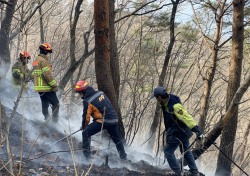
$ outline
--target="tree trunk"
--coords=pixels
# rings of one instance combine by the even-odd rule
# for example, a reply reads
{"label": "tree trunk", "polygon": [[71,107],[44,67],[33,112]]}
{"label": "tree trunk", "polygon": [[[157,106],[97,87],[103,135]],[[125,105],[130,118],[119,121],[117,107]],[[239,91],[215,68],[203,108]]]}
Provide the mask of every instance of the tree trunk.
{"label": "tree trunk", "polygon": [[111,58],[110,62],[111,72],[114,84],[114,89],[115,87],[117,99],[119,99],[119,95],[120,79],[119,62],[119,57],[117,51],[117,46],[115,30],[115,2],[116,1],[112,0],[110,2],[110,13],[109,17],[110,23],[109,21],[110,33],[110,58]]}
{"label": "tree trunk", "polygon": [[75,62],[75,63],[70,65],[70,66],[59,83],[59,87],[62,91],[63,90],[69,81],[75,71],[85,60],[87,58],[94,53],[95,50],[93,48],[90,52],[89,50],[88,52],[83,54],[80,59]]}
{"label": "tree trunk", "polygon": [[[109,1],[107,0],[95,0],[94,3],[94,16],[95,24],[94,28],[95,38],[95,64],[96,76],[98,87],[98,89],[106,93],[113,105],[117,112],[119,112],[118,100],[116,94],[117,93],[114,86],[113,78],[111,73],[110,62],[110,41],[109,34],[110,36],[109,23]],[[120,127],[124,131],[120,131],[123,138],[125,137],[124,127]],[[119,123],[122,124],[122,121],[120,117],[119,119]]]}
{"label": "tree trunk", "polygon": [[[40,42],[43,43],[45,42],[44,30],[43,23],[43,17],[42,10],[42,6],[39,6],[39,14],[40,18],[39,16],[40,28]],[[41,1],[39,1],[39,4],[41,4]]]}
{"label": "tree trunk", "polygon": [[[170,20],[170,42],[167,49],[165,58],[161,73],[159,79],[158,84],[159,86],[163,86],[165,81],[167,68],[171,55],[172,50],[175,42],[175,16],[177,11],[177,7],[179,3],[179,0],[175,0],[177,1],[172,1],[173,5]],[[150,137],[147,148],[150,150],[152,150],[154,145],[153,145],[156,140],[155,139],[156,135],[152,135],[155,134],[158,126],[159,126],[160,116],[159,117],[160,111],[160,107],[157,103],[153,121],[151,126],[150,129],[149,135]]]}
{"label": "tree trunk", "polygon": [[9,0],[9,4],[6,6],[6,10],[4,18],[2,22],[1,21],[0,38],[0,49],[1,47],[0,57],[1,61],[6,62],[4,63],[9,63],[11,62],[10,55],[10,40],[9,36],[11,31],[11,25],[13,17],[13,15],[15,11],[15,7],[17,3],[17,0]]}
{"label": "tree trunk", "polygon": [[209,107],[209,100],[213,83],[215,73],[217,64],[218,57],[219,47],[218,45],[220,40],[221,34],[221,26],[223,21],[222,20],[222,16],[217,17],[218,20],[216,22],[216,31],[214,35],[214,44],[215,45],[208,47],[212,49],[211,62],[212,62],[211,65],[207,71],[207,74],[205,78],[204,79],[204,89],[203,94],[201,100],[201,106],[199,116],[199,120],[200,118],[199,124],[200,128],[205,129],[205,126],[207,114]]}
{"label": "tree trunk", "polygon": [[116,38],[115,31],[115,1],[113,0],[111,0],[109,6],[110,6],[109,11],[109,17],[110,39],[110,65],[111,73],[113,81],[117,102],[114,103],[116,104],[115,106],[118,113],[119,119],[120,132],[124,135],[121,136],[125,137],[125,131],[123,123],[122,118],[121,110],[119,106],[119,97],[120,79],[119,61],[119,57],[118,55]]}
{"label": "tree trunk", "polygon": [[[154,144],[156,141],[157,134],[156,133],[157,128],[160,124],[159,123],[161,116],[161,108],[159,103],[157,101],[156,108],[153,121],[151,125],[150,132],[148,137],[149,137],[147,148],[150,152],[151,149],[152,151],[154,147]],[[159,137],[159,134],[158,135]]]}
{"label": "tree trunk", "polygon": [[[233,33],[232,38],[232,49],[230,65],[229,72],[229,76],[227,94],[227,100],[226,104],[227,108],[228,108],[233,97],[240,85],[241,75],[242,70],[243,52],[244,30],[244,26],[243,22],[244,16],[244,0],[233,0],[233,20],[232,29]],[[223,152],[231,159],[233,155],[233,150],[237,127],[238,119],[238,106],[236,106],[235,110],[232,115],[229,121],[231,123],[226,123],[226,128],[224,128],[222,134],[220,147]],[[225,176],[231,175],[231,161],[220,152],[218,158],[217,164],[216,175]]]}
{"label": "tree trunk", "polygon": [[2,147],[3,137],[3,133],[2,128],[3,130],[2,125],[3,113],[1,101],[0,102],[0,154],[2,151]]}
{"label": "tree trunk", "polygon": [[[59,87],[62,91],[72,77],[75,71],[79,66],[80,65],[82,65],[86,58],[93,54],[94,50],[88,51],[88,40],[90,31],[87,31],[84,35],[84,39],[85,49],[83,55],[76,61],[75,51],[76,43],[76,28],[78,21],[79,18],[82,11],[81,12],[80,8],[83,2],[83,0],[78,0],[74,10],[74,17],[72,20],[72,14],[70,16],[70,65],[68,69],[61,80],[59,84]],[[72,12],[73,14],[73,6],[72,9],[71,14]]]}
{"label": "tree trunk", "polygon": [[211,132],[208,133],[202,146],[200,147],[195,149],[191,152],[194,154],[195,159],[199,158],[210,146],[214,144],[215,140],[219,137],[223,129],[227,127],[227,126],[230,122],[232,117],[233,117],[234,112],[238,109],[238,105],[241,100],[242,97],[249,87],[250,85],[250,73],[247,78],[244,80],[243,84],[239,87],[232,100],[224,116],[222,116],[221,121],[217,123],[217,126],[212,129]]}

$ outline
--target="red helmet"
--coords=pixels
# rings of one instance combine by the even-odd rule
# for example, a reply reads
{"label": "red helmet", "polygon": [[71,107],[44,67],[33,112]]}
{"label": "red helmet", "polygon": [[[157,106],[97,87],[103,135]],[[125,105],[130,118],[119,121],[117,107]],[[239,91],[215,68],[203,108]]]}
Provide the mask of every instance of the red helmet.
{"label": "red helmet", "polygon": [[44,43],[40,45],[39,48],[40,49],[42,49],[50,53],[52,53],[52,48],[50,44],[48,43]]}
{"label": "red helmet", "polygon": [[21,58],[25,58],[30,59],[30,54],[26,51],[22,51],[22,53],[21,51],[19,55],[20,57]]}
{"label": "red helmet", "polygon": [[80,92],[86,90],[86,89],[88,86],[88,82],[87,82],[83,80],[79,81],[75,84],[75,92]]}

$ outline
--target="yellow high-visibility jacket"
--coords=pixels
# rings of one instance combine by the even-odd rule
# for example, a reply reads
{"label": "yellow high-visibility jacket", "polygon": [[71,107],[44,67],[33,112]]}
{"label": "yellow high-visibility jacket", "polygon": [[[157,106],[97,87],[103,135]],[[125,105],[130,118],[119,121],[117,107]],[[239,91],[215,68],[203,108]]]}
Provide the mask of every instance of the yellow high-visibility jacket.
{"label": "yellow high-visibility jacket", "polygon": [[161,107],[163,111],[164,120],[165,128],[166,126],[166,131],[168,136],[176,135],[183,136],[187,135],[189,137],[193,136],[192,135],[192,130],[197,124],[193,118],[183,106],[181,103],[180,99],[178,96],[171,94],[169,94],[168,102]]}
{"label": "yellow high-visibility jacket", "polygon": [[57,87],[57,85],[56,81],[52,75],[52,70],[51,66],[48,61],[48,57],[47,56],[43,54],[39,54],[35,60],[32,64],[33,66],[33,70],[32,75],[34,79],[34,90],[38,92],[50,92]]}
{"label": "yellow high-visibility jacket", "polygon": [[24,65],[20,62],[19,61],[15,63],[12,67],[12,80],[14,85],[21,85],[22,83],[26,84],[26,80],[27,82],[29,78],[27,77],[31,76],[29,74],[30,70],[28,68],[26,64]]}

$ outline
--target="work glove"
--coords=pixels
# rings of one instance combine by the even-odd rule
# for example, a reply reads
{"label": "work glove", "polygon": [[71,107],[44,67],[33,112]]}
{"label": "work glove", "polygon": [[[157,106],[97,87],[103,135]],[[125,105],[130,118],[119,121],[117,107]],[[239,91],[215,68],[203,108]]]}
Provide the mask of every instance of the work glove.
{"label": "work glove", "polygon": [[204,136],[203,132],[200,128],[200,127],[196,125],[196,126],[191,129],[195,134],[196,132],[197,139],[202,140],[203,140]]}
{"label": "work glove", "polygon": [[81,131],[84,129],[82,125],[80,128]]}
{"label": "work glove", "polygon": [[21,76],[19,72],[14,72],[13,71],[12,76],[17,79],[21,78]]}

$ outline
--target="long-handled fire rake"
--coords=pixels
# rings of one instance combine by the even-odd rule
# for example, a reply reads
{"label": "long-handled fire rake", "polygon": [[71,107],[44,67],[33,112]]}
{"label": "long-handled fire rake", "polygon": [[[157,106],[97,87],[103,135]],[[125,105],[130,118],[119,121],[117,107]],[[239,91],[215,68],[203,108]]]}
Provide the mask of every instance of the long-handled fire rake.
{"label": "long-handled fire rake", "polygon": [[78,132],[81,131],[80,129],[67,136],[62,138],[59,140],[53,143],[54,145],[63,140],[71,136],[72,135],[73,135]]}
{"label": "long-handled fire rake", "polygon": [[239,169],[247,176],[249,176],[249,174],[248,174],[234,161],[221,150],[216,144],[216,143],[210,140],[209,138],[205,137],[206,138],[211,141],[210,142],[212,142],[212,143],[219,151],[220,152],[228,159]]}
{"label": "long-handled fire rake", "polygon": [[[195,143],[198,139],[199,141],[199,139],[197,136],[194,141],[190,144],[188,148],[184,151],[183,145],[182,144],[180,140],[180,142],[181,146],[180,144],[181,150],[182,155],[181,153],[180,163],[181,171],[181,175],[184,175],[184,169],[183,171],[184,165],[184,156],[191,148]],[[200,140],[202,140],[201,138]]]}

